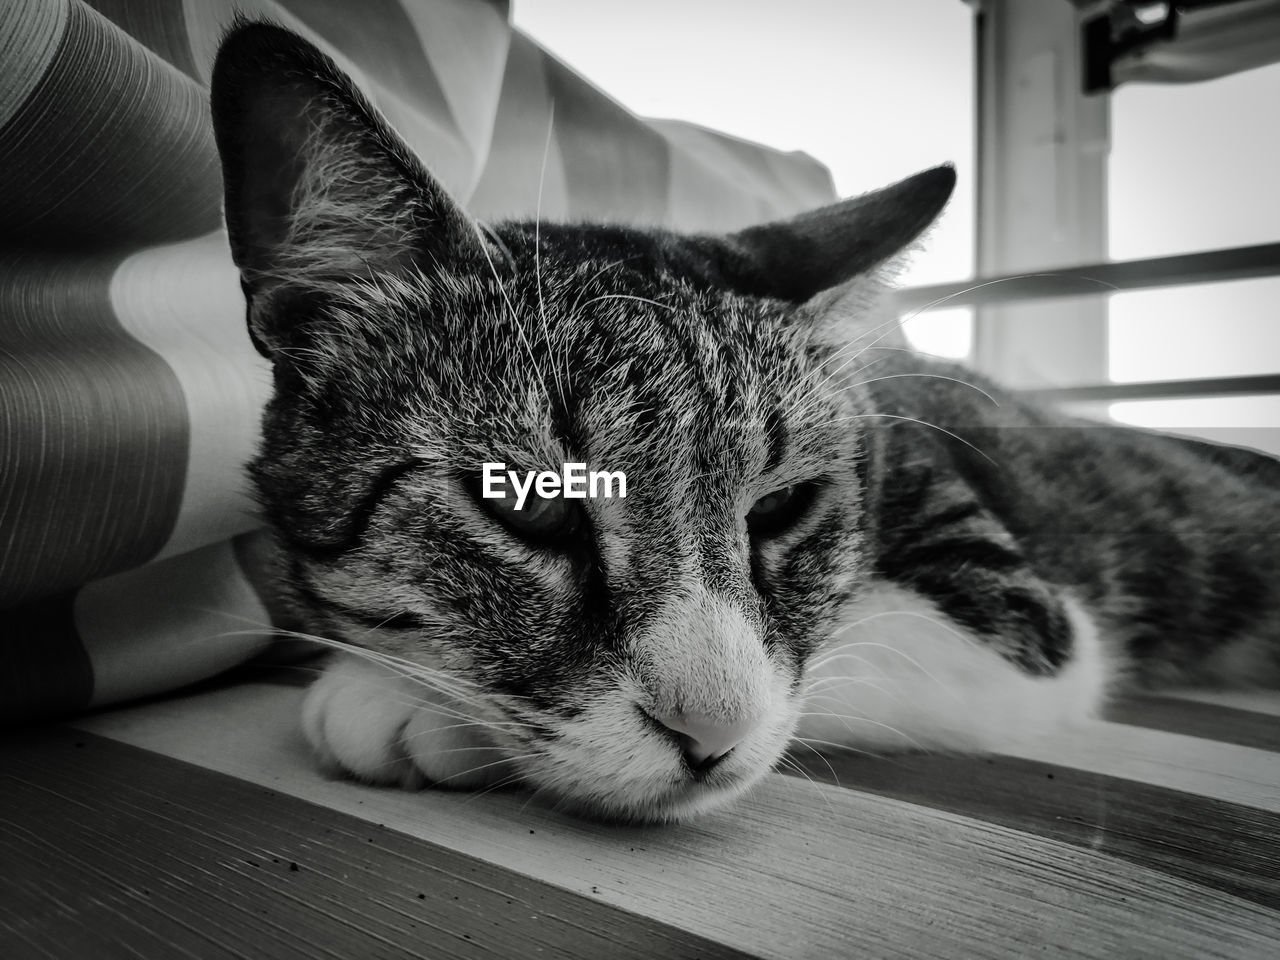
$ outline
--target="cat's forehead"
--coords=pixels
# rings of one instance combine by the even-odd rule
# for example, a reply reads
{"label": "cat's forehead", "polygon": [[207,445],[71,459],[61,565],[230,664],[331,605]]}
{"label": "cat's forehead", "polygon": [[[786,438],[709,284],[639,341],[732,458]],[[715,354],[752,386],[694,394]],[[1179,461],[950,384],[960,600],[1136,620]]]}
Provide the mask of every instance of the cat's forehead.
{"label": "cat's forehead", "polygon": [[470,462],[501,461],[541,469],[584,458],[603,469],[643,470],[665,489],[703,477],[722,478],[726,490],[748,477],[790,466],[799,474],[830,458],[848,427],[838,422],[840,404],[801,327],[791,322],[796,306],[727,289],[684,237],[621,227],[507,224],[491,230],[491,263],[393,288],[395,295],[360,312],[375,328],[389,324],[402,330],[371,356],[376,381],[386,385],[391,408],[404,412],[409,435]]}
{"label": "cat's forehead", "polygon": [[604,270],[599,280],[607,286],[612,272],[614,281],[660,285],[665,281],[677,280],[707,289],[726,286],[721,280],[715,260],[702,249],[696,238],[660,229],[647,229],[611,223],[543,223],[535,221],[508,221],[494,226],[488,232],[504,254],[511,254],[521,267],[540,267],[540,258],[546,258],[548,268],[575,272],[578,266]]}
{"label": "cat's forehead", "polygon": [[698,482],[705,496],[720,477],[726,488],[737,486],[741,478],[790,465],[805,474],[808,462],[831,456],[831,437],[848,432],[832,424],[834,407],[801,338],[788,327],[788,305],[726,291],[678,260],[673,246],[621,229],[543,233],[526,225],[499,234],[511,262],[497,267],[466,309],[456,311],[457,328],[445,349],[465,355],[449,367],[455,398],[448,416],[458,432],[449,443],[470,445],[473,454],[539,466],[583,458],[602,468],[642,471],[666,488]]}
{"label": "cat's forehead", "polygon": [[[742,294],[721,281],[715,261],[701,254],[695,239],[659,230],[644,230],[617,225],[508,223],[491,231],[503,261],[494,269],[490,308],[505,314],[524,339],[543,339],[599,372],[625,372],[627,361],[660,361],[649,373],[716,367],[726,385],[793,361],[797,342],[785,320],[795,305]],[[494,333],[509,332],[501,322]]]}

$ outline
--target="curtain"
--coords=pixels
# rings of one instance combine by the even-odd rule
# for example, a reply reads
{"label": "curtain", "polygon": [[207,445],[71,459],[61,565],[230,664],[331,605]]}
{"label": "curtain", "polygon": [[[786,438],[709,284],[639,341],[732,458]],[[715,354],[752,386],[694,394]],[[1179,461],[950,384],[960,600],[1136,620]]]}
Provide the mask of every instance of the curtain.
{"label": "curtain", "polygon": [[262,571],[263,533],[243,475],[270,385],[269,368],[248,342],[242,297],[222,226],[220,174],[209,117],[207,82],[220,36],[236,13],[272,19],[317,43],[349,71],[443,183],[478,217],[598,218],[702,230],[729,229],[833,200],[828,171],[806,155],[776,151],[687,124],[640,119],[510,27],[506,3],[483,0],[0,0],[0,609],[0,716],[10,722],[62,715],[190,685],[266,651],[273,641],[271,592]]}

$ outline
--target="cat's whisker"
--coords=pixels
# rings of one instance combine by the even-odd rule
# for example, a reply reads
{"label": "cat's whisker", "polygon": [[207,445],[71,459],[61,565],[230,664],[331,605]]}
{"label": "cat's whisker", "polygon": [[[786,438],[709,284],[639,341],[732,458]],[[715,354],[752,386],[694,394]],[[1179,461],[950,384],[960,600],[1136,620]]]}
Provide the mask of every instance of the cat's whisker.
{"label": "cat's whisker", "polygon": [[[804,390],[787,412],[787,416],[806,418],[817,413],[821,407],[855,387],[854,383],[847,383],[843,386],[825,393],[820,392],[823,387],[837,377],[838,373],[833,372],[830,376],[820,377],[818,371],[804,380]],[[889,356],[878,356],[867,361],[849,374],[847,378],[857,378],[878,364],[887,360]],[[888,347],[875,347],[876,350],[899,349]],[[857,360],[862,355],[861,351],[853,360]]]}
{"label": "cat's whisker", "polygon": [[[491,745],[477,744],[443,748],[432,748],[431,753],[432,757],[442,756],[454,753],[487,751],[485,752],[498,752],[505,753],[507,748],[499,745]],[[417,737],[434,733],[441,729],[450,729],[448,728],[437,728],[436,730],[426,731],[416,735],[402,737],[401,743],[408,744]],[[477,723],[472,726],[483,726],[483,724]]]}
{"label": "cat's whisker", "polygon": [[[907,610],[893,610],[878,612],[840,626],[831,632],[831,638],[840,636],[848,631],[875,620],[886,617],[909,617],[921,619],[945,631],[975,649],[982,649],[981,645],[970,636],[942,619],[919,611]],[[841,648],[832,647],[827,653]],[[919,636],[932,636],[926,633]],[[933,639],[941,641],[936,637],[930,637]]]}
{"label": "cat's whisker", "polygon": [[482,231],[483,230],[489,241],[501,251],[508,266],[514,267],[515,261],[513,256],[510,250],[498,234],[487,222],[481,221],[475,221]]}
{"label": "cat's whisker", "polygon": [[590,306],[595,303],[610,300],[624,300],[640,302],[668,310],[675,309],[670,304],[666,304],[652,299],[630,294],[609,293],[596,296],[582,304],[584,308]]}
{"label": "cat's whisker", "polygon": [[879,760],[884,759],[885,754],[851,746],[845,743],[809,737],[802,737],[797,735],[792,737],[792,742],[804,745],[826,761],[826,757],[814,744],[831,748],[838,753],[851,753]]}
{"label": "cat's whisker", "polygon": [[[812,390],[816,390],[837,377],[845,369],[860,358],[869,350],[874,348],[886,337],[891,335],[899,325],[900,320],[896,316],[875,326],[851,340],[832,355],[831,361],[839,360],[847,352],[852,351],[851,355],[845,358],[833,369],[824,368],[820,371],[815,371],[815,375],[825,373],[825,377],[810,385]],[[785,415],[791,416],[802,402],[785,411]],[[861,344],[862,340],[871,335],[876,335],[869,343]]]}
{"label": "cat's whisker", "polygon": [[[843,653],[839,659],[862,664],[876,674],[875,679],[847,674],[835,674],[824,677],[806,677],[804,694],[806,698],[812,695],[821,698],[834,698],[835,694],[828,692],[833,689],[840,690],[848,686],[865,686],[903,705],[907,705],[908,701],[897,692],[876,682],[878,680],[884,680],[896,686],[900,680],[885,673],[881,665],[866,657],[853,653]],[[812,672],[807,668],[806,673]]]}
{"label": "cat's whisker", "polygon": [[525,754],[506,756],[498,760],[480,764],[452,774],[446,777],[434,780],[434,784],[446,784],[450,781],[469,776],[494,767],[525,760],[535,759],[545,755],[547,751],[538,751]]}
{"label": "cat's whisker", "polygon": [[[486,718],[472,717],[465,715],[454,715],[450,717],[461,722],[435,727],[404,736],[405,741],[434,736],[449,731],[473,728],[480,728],[488,731],[502,730],[506,732],[519,728],[536,729],[534,725],[521,723],[517,721],[494,721]],[[500,746],[456,747],[456,749],[506,749]],[[426,704],[423,709],[429,709],[430,704]]]}
{"label": "cat's whisker", "polygon": [[630,258],[621,258],[606,263],[595,271],[589,278],[578,284],[578,294],[567,315],[576,318],[580,316],[580,309],[582,305],[582,300],[596,280],[609,271],[618,268]]}
{"label": "cat's whisker", "polygon": [[851,734],[857,734],[851,723],[861,723],[876,726],[886,730],[903,739],[919,750],[928,752],[927,748],[905,732],[889,724],[874,719],[859,715],[830,711],[803,711],[798,716],[803,717],[827,717],[840,720]]}
{"label": "cat's whisker", "polygon": [[[784,753],[779,758],[779,764],[793,770],[807,781],[811,787],[817,789],[819,784],[803,765],[793,758],[788,756]],[[835,816],[835,811],[830,799],[825,792],[819,790],[819,794],[822,798],[833,820]],[[833,770],[833,779],[836,786],[840,786],[839,780],[835,775]]]}
{"label": "cat's whisker", "polygon": [[[891,692],[870,678],[850,676],[831,675],[812,679],[806,682],[805,695],[818,694],[822,688],[830,686],[838,686],[842,688],[846,686],[865,686],[887,696],[895,696]],[[870,665],[874,665],[869,661],[865,661]]]}
{"label": "cat's whisker", "polygon": [[[377,693],[379,700],[419,711],[440,715],[452,720],[464,721],[461,725],[470,725],[474,724],[489,726],[490,722],[486,719],[474,716],[460,709],[420,695],[403,695],[410,692],[400,687],[389,687],[380,679],[360,679],[348,681],[353,684],[360,684]],[[452,696],[444,691],[436,690],[416,676],[388,668],[393,676],[432,692]],[[488,705],[478,698],[472,705],[484,708]]]}
{"label": "cat's whisker", "polygon": [[474,803],[480,798],[488,794],[511,786],[525,783],[524,775],[520,773],[513,773],[494,782],[479,790],[474,791],[465,799],[464,804]]}
{"label": "cat's whisker", "polygon": [[[843,649],[855,647],[867,647],[883,649],[891,652],[905,660],[919,670],[925,676],[935,683],[950,696],[954,697],[959,703],[964,701],[955,690],[945,684],[918,661],[905,652],[891,645],[873,641],[860,641],[845,645],[839,649]],[[850,659],[866,662],[865,659],[849,653],[838,653],[825,658],[827,663]]]}
{"label": "cat's whisker", "polygon": [[796,736],[792,736],[792,743],[798,743],[815,754],[826,766],[831,775],[833,782],[839,785],[839,778],[834,768],[829,761],[812,743],[821,743],[822,741],[811,741],[807,738]]}
{"label": "cat's whisker", "polygon": [[[847,341],[831,354],[830,360],[842,360],[848,362],[856,361],[862,354],[881,345],[881,341],[890,336],[897,330],[901,322],[897,315],[893,315],[861,332]],[[838,373],[840,368],[831,373]]]}
{"label": "cat's whisker", "polygon": [[[310,642],[356,656],[384,667],[398,677],[431,691],[448,697],[460,704],[487,709],[491,706],[489,694],[477,682],[450,674],[444,674],[424,665],[349,643],[299,631],[271,626],[271,632]],[[424,709],[460,720],[479,723],[488,726],[533,726],[516,720],[496,722],[474,717],[456,708],[421,698],[410,701],[397,696],[392,701],[401,705]],[[211,636],[257,635],[257,630],[227,631]],[[226,612],[226,616],[254,623],[253,619]],[[389,695],[380,687],[385,697]]]}
{"label": "cat's whisker", "polygon": [[[356,656],[390,667],[395,667],[417,679],[427,675],[440,678],[441,682],[446,682],[461,695],[468,685],[483,692],[483,687],[476,682],[453,674],[443,674],[429,666],[355,643],[282,627],[273,627],[271,631],[285,637],[309,642]],[[256,631],[229,631],[224,635],[234,635],[240,633],[252,633]]]}
{"label": "cat's whisker", "polygon": [[1014,276],[996,278],[977,283],[938,298],[921,306],[902,318],[902,322],[913,319],[923,313],[940,307],[958,297],[993,286],[1028,279],[1061,279],[1065,277],[1094,284],[1110,292],[1120,292],[1120,288],[1113,283],[1077,274],[1068,274],[1060,272],[1047,272],[1045,273],[1025,273]]}
{"label": "cat's whisker", "polygon": [[907,416],[882,413],[864,413],[849,416],[834,418],[826,422],[830,424],[852,421],[859,421],[871,419],[887,419],[897,421],[912,422],[940,432],[963,444],[976,452],[995,466],[1000,465],[987,454],[970,442],[945,428],[921,419]]}
{"label": "cat's whisker", "polygon": [[[550,102],[547,129],[546,133],[539,177],[534,226],[535,237],[534,242],[535,285],[545,341],[551,366],[551,371],[562,407],[567,406],[564,385],[555,356],[546,310],[541,267],[541,248],[540,235],[543,192],[555,119],[555,101],[553,97]],[[567,364],[565,373],[568,377]]]}
{"label": "cat's whisker", "polygon": [[[531,366],[535,371],[539,369],[537,359],[531,343],[526,333],[522,322],[499,275],[480,228],[475,221],[471,221],[473,229],[480,242],[481,250],[492,274],[498,290],[507,307],[511,323],[528,355]],[[538,380],[544,384],[545,392],[545,379],[540,374]]]}
{"label": "cat's whisker", "polygon": [[[526,798],[519,808],[519,812],[522,816],[533,802],[540,801],[552,794],[552,790],[548,787],[532,781],[525,781],[526,791]],[[552,813],[562,809],[563,804],[563,798],[556,795],[554,800],[549,806]]]}
{"label": "cat's whisker", "polygon": [[[905,378],[919,378],[950,382],[969,388],[978,393],[991,402],[993,406],[999,407],[1000,403],[988,392],[973,382],[959,378],[941,374],[922,372],[905,372],[864,379],[856,379],[823,395],[818,395],[808,398],[811,402],[804,412],[806,414],[817,409],[819,405],[836,399],[846,392],[862,388],[868,384]],[[853,373],[855,377],[867,370],[878,361],[872,361]],[[883,348],[887,349],[902,349],[900,348]]]}
{"label": "cat's whisker", "polygon": [[843,391],[873,383],[901,379],[912,378],[929,379],[954,383],[971,389],[991,402],[993,406],[1000,407],[999,403],[990,393],[973,383],[963,379],[940,374],[921,372],[906,372],[886,375],[862,380],[855,381],[846,387],[841,388],[832,394],[826,395],[829,399]]}
{"label": "cat's whisker", "polygon": [[[1051,273],[1028,273],[1012,277],[997,278],[975,284],[929,302],[904,316],[896,316],[872,328],[843,347],[831,359],[838,359],[843,352],[853,351],[852,356],[830,372],[829,376],[814,385],[819,387],[833,378],[850,363],[871,349],[903,350],[904,348],[891,345],[880,345],[879,341],[892,333],[893,329],[929,310],[937,308],[958,297],[990,286],[1024,279],[1055,278],[1063,275]],[[1083,280],[1114,291],[1119,289],[1113,284],[1087,277],[1078,277]],[[882,329],[886,330],[868,344],[859,343],[865,337]]]}
{"label": "cat's whisker", "polygon": [[[376,664],[386,669],[395,676],[464,704],[487,706],[487,702],[483,689],[477,686],[478,694],[457,684],[461,678],[443,674],[417,663],[349,644],[295,631],[285,631],[289,635],[338,650]],[[447,713],[450,708],[431,701],[414,701],[423,708],[429,707],[437,712]],[[471,719],[466,715],[454,710],[453,716],[465,719]]]}

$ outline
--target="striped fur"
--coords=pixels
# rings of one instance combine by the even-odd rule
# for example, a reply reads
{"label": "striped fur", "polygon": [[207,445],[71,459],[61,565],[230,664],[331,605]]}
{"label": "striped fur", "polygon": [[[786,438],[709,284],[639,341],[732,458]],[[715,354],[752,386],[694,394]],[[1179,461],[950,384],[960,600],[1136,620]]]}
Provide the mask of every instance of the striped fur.
{"label": "striped fur", "polygon": [[[794,735],[816,747],[996,749],[1091,712],[1113,683],[1202,676],[1214,663],[1247,662],[1257,678],[1275,666],[1276,487],[1266,477],[1162,438],[1090,427],[1025,407],[970,373],[885,347],[876,296],[891,261],[939,212],[955,176],[938,169],[831,208],[719,238],[587,224],[506,223],[482,230],[468,220],[332,64],[297,38],[268,26],[242,26],[223,46],[212,84],[233,251],[244,278],[255,341],[274,364],[276,388],[252,474],[281,550],[279,585],[306,631],[364,649],[334,665],[309,696],[303,724],[324,761],[368,781],[470,788],[520,781],[558,805],[589,815],[636,820],[678,819],[740,793],[773,767]],[[496,521],[473,491],[481,463],[555,470],[568,461],[627,474],[627,499],[578,501],[582,522],[561,538],[534,542]],[[749,733],[707,770],[690,765],[673,730],[655,718],[689,713]],[[782,528],[757,536],[748,515],[765,496],[794,486],[811,497]]]}

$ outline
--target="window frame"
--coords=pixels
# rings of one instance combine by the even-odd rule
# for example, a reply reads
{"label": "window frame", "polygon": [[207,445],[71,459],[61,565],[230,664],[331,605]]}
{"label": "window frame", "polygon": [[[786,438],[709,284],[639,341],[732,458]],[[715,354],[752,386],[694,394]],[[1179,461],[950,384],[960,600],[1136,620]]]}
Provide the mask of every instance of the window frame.
{"label": "window frame", "polygon": [[1055,402],[1094,403],[1116,400],[1280,394],[1280,369],[1274,374],[1117,383],[1110,381],[1108,367],[1108,295],[1114,292],[1280,275],[1280,242],[1197,251],[1171,256],[1112,261],[1107,257],[1107,166],[1110,147],[1110,94],[1084,94],[1083,11],[1065,0],[970,0],[975,15],[977,160],[976,277],[969,281],[907,288],[898,293],[897,306],[902,313],[965,306],[975,308],[973,366],[1016,390]]}

